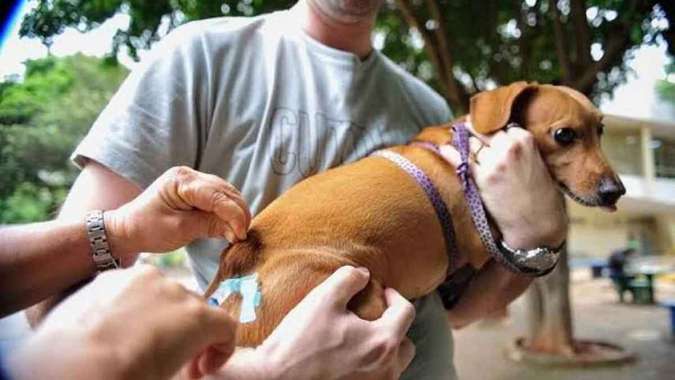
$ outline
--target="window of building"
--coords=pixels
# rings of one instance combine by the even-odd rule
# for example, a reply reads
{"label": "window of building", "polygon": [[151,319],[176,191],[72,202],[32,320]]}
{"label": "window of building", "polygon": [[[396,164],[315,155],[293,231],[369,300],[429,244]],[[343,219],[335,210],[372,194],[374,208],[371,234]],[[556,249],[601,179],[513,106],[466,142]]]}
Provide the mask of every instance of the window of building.
{"label": "window of building", "polygon": [[602,143],[603,149],[609,160],[616,171],[621,174],[628,175],[635,175],[639,176],[643,175],[641,159],[641,141],[639,128],[635,130],[615,130],[606,132],[602,139]]}
{"label": "window of building", "polygon": [[654,138],[652,141],[651,147],[654,153],[655,173],[657,177],[675,178],[675,140],[672,140],[664,138]]}

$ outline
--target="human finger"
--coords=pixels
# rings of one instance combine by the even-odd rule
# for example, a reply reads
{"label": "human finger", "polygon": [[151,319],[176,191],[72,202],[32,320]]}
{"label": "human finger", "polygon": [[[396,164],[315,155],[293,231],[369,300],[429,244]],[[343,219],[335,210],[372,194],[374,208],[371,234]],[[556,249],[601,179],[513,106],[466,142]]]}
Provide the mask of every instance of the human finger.
{"label": "human finger", "polygon": [[208,348],[207,348],[203,355],[201,355],[198,361],[198,367],[200,375],[202,376],[216,372],[229,358],[234,353],[234,347],[229,345],[214,345]]}
{"label": "human finger", "polygon": [[447,144],[439,146],[439,151],[442,157],[449,162],[455,167],[458,167],[461,163],[461,157],[458,151],[451,145]]}
{"label": "human finger", "polygon": [[239,204],[229,197],[222,197],[215,195],[214,201],[215,203],[213,211],[222,221],[227,223],[238,239],[242,240],[246,239],[247,231],[250,224],[250,218],[248,215],[248,207],[242,208]]}
{"label": "human finger", "polygon": [[196,237],[208,237],[212,238],[219,237],[224,237],[231,243],[239,240],[231,224],[228,220],[224,220],[215,214],[203,211],[195,210],[197,211],[192,211],[188,219],[184,222],[189,226],[197,229]]}
{"label": "human finger", "polygon": [[523,128],[517,127],[510,127],[506,132],[509,137],[513,140],[522,144],[525,146],[534,146],[534,140],[533,136],[530,132]]}
{"label": "human finger", "polygon": [[193,182],[190,186],[179,187],[178,195],[188,204],[202,211],[211,212],[218,216],[223,222],[228,223],[235,234],[237,239],[244,240],[250,221],[250,213],[244,201],[236,195],[228,194],[223,186],[217,187],[212,184],[205,183]]}
{"label": "human finger", "polygon": [[415,309],[413,305],[395,290],[391,288],[387,288],[384,292],[387,307],[380,318],[374,322],[384,326],[388,330],[392,332],[399,337],[403,338],[411,325],[415,317]]}
{"label": "human finger", "polygon": [[471,127],[468,128],[471,136],[477,139],[483,143],[485,145],[489,146],[491,142],[492,136],[482,134],[476,131]]}
{"label": "human finger", "polygon": [[510,145],[511,140],[509,136],[505,131],[501,130],[494,133],[490,141],[490,146],[495,149],[495,151],[503,149],[506,146]]}
{"label": "human finger", "polygon": [[337,270],[322,283],[310,292],[310,296],[324,298],[330,300],[336,306],[340,308],[345,308],[348,302],[360,291],[367,285],[370,277],[369,271],[365,268],[357,268],[350,266],[343,266]]}
{"label": "human finger", "polygon": [[211,174],[200,173],[203,177],[211,183],[214,188],[218,189],[229,196],[232,200],[236,202],[246,213],[247,218],[249,223],[252,218],[249,208],[241,193],[238,189],[228,182],[221,178],[215,175]]}
{"label": "human finger", "polygon": [[215,371],[223,365],[235,350],[235,338],[237,325],[227,313],[226,311],[220,308],[204,305],[205,309],[200,313],[204,313],[198,318],[201,334],[195,333],[190,335],[190,339],[194,339],[193,346],[197,351],[191,361],[188,371],[191,377],[198,378]]}
{"label": "human finger", "polygon": [[170,196],[175,195],[179,201],[190,207],[209,212],[213,212],[225,220],[233,219],[233,226],[238,238],[243,239],[251,219],[250,211],[240,193],[230,184],[216,176],[199,172],[187,167],[177,167],[168,171],[170,180],[163,183],[162,191]]}
{"label": "human finger", "polygon": [[415,357],[416,349],[414,344],[409,338],[405,337],[402,341],[398,351],[397,366],[396,371],[396,375],[399,376],[405,371]]}

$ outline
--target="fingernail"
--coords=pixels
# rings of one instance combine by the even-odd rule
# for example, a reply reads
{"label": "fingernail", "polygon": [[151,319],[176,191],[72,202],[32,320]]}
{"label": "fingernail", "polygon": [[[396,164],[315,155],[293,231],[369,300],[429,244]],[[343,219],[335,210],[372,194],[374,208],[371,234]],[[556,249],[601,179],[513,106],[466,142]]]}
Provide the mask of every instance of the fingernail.
{"label": "fingernail", "polygon": [[236,240],[236,236],[232,233],[228,231],[227,230],[224,234],[226,239],[231,243],[234,243]]}
{"label": "fingernail", "polygon": [[369,276],[370,272],[369,271],[366,267],[358,267],[355,269],[366,275],[367,276]]}

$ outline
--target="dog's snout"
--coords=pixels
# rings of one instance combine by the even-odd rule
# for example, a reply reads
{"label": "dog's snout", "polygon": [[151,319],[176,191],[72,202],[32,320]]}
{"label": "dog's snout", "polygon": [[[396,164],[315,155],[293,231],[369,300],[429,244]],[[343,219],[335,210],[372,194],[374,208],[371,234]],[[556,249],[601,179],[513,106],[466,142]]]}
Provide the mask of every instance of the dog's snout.
{"label": "dog's snout", "polygon": [[604,205],[614,205],[620,197],[626,193],[625,187],[620,180],[610,177],[604,177],[599,184],[598,193],[601,200]]}

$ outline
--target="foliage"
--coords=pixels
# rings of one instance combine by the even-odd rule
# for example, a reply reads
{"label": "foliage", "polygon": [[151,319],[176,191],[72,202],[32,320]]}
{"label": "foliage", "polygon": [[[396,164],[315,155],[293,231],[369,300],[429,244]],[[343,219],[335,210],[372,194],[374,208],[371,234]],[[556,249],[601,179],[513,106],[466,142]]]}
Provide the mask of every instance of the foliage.
{"label": "foliage", "polygon": [[[657,92],[662,99],[667,101],[674,105],[675,105],[675,84],[672,80],[661,80],[657,82],[656,88]],[[667,66],[666,71],[669,76],[669,79],[675,76],[675,62],[672,62]]]}
{"label": "foliage", "polygon": [[68,157],[77,143],[82,138],[126,74],[126,70],[120,66],[82,55],[75,55],[67,58],[48,58],[27,62],[26,78],[21,82],[6,81],[0,85],[0,176],[3,180],[0,190],[0,223],[33,221],[44,219],[61,203],[77,172],[73,165],[68,164]]}
{"label": "foliage", "polygon": [[113,46],[113,56],[122,46],[126,47],[130,55],[136,59],[138,49],[147,49],[168,31],[187,21],[226,15],[231,16],[248,16],[287,8],[296,1],[292,0],[231,0],[225,1],[203,0],[38,0],[36,8],[24,18],[20,31],[21,36],[40,38],[47,47],[51,45],[53,37],[63,32],[66,27],[74,27],[81,31],[86,31],[95,28],[118,12],[123,12],[132,16],[127,30],[119,30],[114,37]]}
{"label": "foliage", "polygon": [[[673,0],[541,0],[511,1],[489,0],[482,1],[438,0],[388,0],[377,25],[378,37],[386,54],[429,83],[444,95],[457,114],[466,111],[470,94],[501,84],[523,79],[540,82],[565,84],[591,95],[607,94],[625,80],[626,68],[624,56],[642,43],[652,43],[661,37],[666,40],[672,53],[673,28],[666,30],[667,20],[672,20],[675,9]],[[293,0],[50,0],[39,0],[35,9],[23,20],[20,34],[40,38],[47,44],[68,25],[83,30],[94,28],[117,12],[125,12],[131,16],[129,28],[118,31],[114,39],[114,54],[124,45],[134,58],[139,49],[145,49],[174,27],[189,20],[220,16],[248,16],[286,8],[292,4]]]}
{"label": "foliage", "polygon": [[395,0],[407,24],[414,27],[424,41],[427,55],[437,70],[438,88],[446,97],[453,108],[466,110],[470,94],[498,85],[523,79],[567,85],[589,95],[608,94],[619,84],[625,81],[626,66],[624,56],[643,43],[653,43],[659,38],[665,38],[669,43],[672,36],[664,34],[666,19],[673,18],[671,1],[561,0],[496,1],[475,2],[447,0]]}

